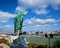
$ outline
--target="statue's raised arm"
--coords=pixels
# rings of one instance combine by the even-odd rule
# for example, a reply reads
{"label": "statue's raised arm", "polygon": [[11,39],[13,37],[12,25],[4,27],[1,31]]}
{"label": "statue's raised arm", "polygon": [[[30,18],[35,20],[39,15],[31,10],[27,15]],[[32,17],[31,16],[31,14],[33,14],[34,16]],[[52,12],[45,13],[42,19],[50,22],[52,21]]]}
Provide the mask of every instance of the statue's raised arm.
{"label": "statue's raised arm", "polygon": [[28,14],[28,11],[27,11],[23,13],[24,16]]}

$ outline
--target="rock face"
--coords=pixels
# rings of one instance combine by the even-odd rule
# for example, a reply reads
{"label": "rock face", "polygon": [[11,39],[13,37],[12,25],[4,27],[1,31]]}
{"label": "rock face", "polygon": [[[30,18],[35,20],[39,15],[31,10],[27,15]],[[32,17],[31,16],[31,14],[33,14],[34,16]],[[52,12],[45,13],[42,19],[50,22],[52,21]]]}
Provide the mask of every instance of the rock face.
{"label": "rock face", "polygon": [[0,43],[0,48],[10,48],[10,46],[8,46],[8,45],[4,43]]}
{"label": "rock face", "polygon": [[20,36],[18,38],[13,41],[13,43],[12,43],[10,48],[28,48],[28,47],[25,40],[24,41],[24,37]]}

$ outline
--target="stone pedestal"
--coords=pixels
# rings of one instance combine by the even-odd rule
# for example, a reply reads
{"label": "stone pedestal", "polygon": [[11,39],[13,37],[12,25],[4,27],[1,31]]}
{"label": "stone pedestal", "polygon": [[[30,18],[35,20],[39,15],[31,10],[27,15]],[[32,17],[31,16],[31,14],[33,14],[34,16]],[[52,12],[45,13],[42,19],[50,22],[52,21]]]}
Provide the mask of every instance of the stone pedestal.
{"label": "stone pedestal", "polygon": [[18,38],[13,41],[13,43],[12,43],[10,48],[28,48],[28,47],[25,40],[24,41],[24,37],[20,36]]}

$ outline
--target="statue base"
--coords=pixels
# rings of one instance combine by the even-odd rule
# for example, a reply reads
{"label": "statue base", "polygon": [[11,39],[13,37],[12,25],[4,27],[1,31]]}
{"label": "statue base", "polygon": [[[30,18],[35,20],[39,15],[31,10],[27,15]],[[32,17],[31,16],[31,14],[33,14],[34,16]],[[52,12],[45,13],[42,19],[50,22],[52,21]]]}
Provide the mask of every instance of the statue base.
{"label": "statue base", "polygon": [[25,41],[23,36],[19,36],[17,39],[13,40],[13,42],[10,47],[11,48],[28,48],[28,45],[26,43],[26,41]]}

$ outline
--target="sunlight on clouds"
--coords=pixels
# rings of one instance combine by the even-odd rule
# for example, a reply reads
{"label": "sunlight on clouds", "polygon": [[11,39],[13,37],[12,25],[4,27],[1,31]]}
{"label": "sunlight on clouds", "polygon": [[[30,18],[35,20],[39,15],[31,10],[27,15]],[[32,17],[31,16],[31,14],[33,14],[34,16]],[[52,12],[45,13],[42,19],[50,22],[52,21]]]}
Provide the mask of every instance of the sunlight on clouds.
{"label": "sunlight on clouds", "polygon": [[35,21],[35,22],[43,24],[50,23],[54,23],[55,21],[55,19],[39,19],[37,18],[33,20]]}
{"label": "sunlight on clouds", "polygon": [[[20,3],[25,5],[32,6],[32,7],[35,6],[36,8],[36,4],[38,6],[43,5],[47,5],[58,6],[60,4],[60,0],[18,0],[19,4],[20,4]],[[26,4],[26,2],[27,2],[27,3]]]}
{"label": "sunlight on clouds", "polygon": [[0,22],[7,22],[10,18],[14,18],[15,16],[15,14],[10,14],[12,13],[0,11]]}
{"label": "sunlight on clouds", "polygon": [[28,24],[31,24],[32,22],[33,21],[29,20]]}
{"label": "sunlight on clouds", "polygon": [[2,27],[8,28],[12,28],[14,26],[9,25],[5,25]]}
{"label": "sunlight on clouds", "polygon": [[49,0],[49,3],[54,6],[58,6],[60,4],[60,0]]}
{"label": "sunlight on clouds", "polygon": [[8,12],[6,12],[0,11],[0,16],[5,17],[11,17],[9,18],[15,17],[15,15]]}
{"label": "sunlight on clouds", "polygon": [[32,11],[39,15],[40,14],[46,14],[50,12],[45,9],[41,9],[39,10]]}
{"label": "sunlight on clouds", "polygon": [[[55,26],[59,26],[58,21],[59,23],[59,18],[58,20],[54,19],[49,18],[51,19],[41,19],[34,17],[30,19],[26,19],[23,23],[24,23],[23,26],[23,30],[26,31],[38,31],[43,29],[43,31],[46,30],[47,31],[48,27],[51,32],[50,28],[54,28]],[[32,28],[33,28],[33,29],[32,30]],[[47,28],[47,29],[46,29],[46,28]]]}
{"label": "sunlight on clouds", "polygon": [[60,0],[49,0],[49,2],[53,9],[54,8],[56,10],[58,10],[60,7]]}
{"label": "sunlight on clouds", "polygon": [[[56,10],[58,10],[60,5],[60,0],[18,0],[19,6],[22,6],[24,9],[28,9],[29,8],[33,10],[34,12],[36,8],[38,10],[38,9],[46,9],[46,8],[50,6]],[[41,13],[46,14],[45,10],[44,11],[43,13],[43,10],[40,11],[37,11],[37,14],[43,14]],[[47,12],[48,12],[48,11],[47,10]]]}
{"label": "sunlight on clouds", "polygon": [[37,4],[38,5],[39,4],[39,0],[18,0],[19,4],[21,3],[26,6],[30,6],[31,7],[36,5]]}
{"label": "sunlight on clouds", "polygon": [[57,22],[59,20],[51,19],[44,19],[34,18],[30,18],[32,19],[27,19],[23,22],[24,24],[22,25],[26,25],[37,24],[44,24],[53,23],[53,24]]}
{"label": "sunlight on clouds", "polygon": [[[18,0],[19,6],[21,6],[25,8],[26,9],[27,8],[31,8],[33,10],[35,8],[46,8],[48,6],[47,1],[43,0]],[[45,4],[45,2],[46,2],[46,3]]]}
{"label": "sunlight on clouds", "polygon": [[25,12],[25,9],[21,7],[17,6],[16,9],[16,11],[21,12]]}
{"label": "sunlight on clouds", "polygon": [[0,28],[8,28],[6,29],[11,28],[14,26],[10,25],[1,25]]}
{"label": "sunlight on clouds", "polygon": [[9,29],[9,32],[13,32],[14,30],[14,26],[12,25],[1,25],[0,28],[1,31],[4,32],[8,32]]}

